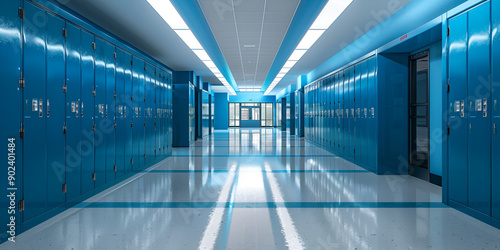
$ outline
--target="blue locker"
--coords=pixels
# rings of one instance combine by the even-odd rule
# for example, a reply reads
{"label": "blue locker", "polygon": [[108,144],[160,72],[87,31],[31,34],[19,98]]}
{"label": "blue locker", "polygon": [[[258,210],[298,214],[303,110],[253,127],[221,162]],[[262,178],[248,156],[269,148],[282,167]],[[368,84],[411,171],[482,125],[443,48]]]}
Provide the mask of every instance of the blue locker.
{"label": "blue locker", "polygon": [[155,147],[155,142],[154,119],[154,110],[155,88],[155,81],[156,83],[155,74],[155,68],[148,63],[146,66],[146,97],[145,101],[146,109],[146,118],[145,129],[146,131],[145,136],[146,140],[145,151],[145,162],[148,166],[154,161],[155,153],[154,155]]}
{"label": "blue locker", "polygon": [[323,79],[325,80],[322,80],[322,121],[323,119],[322,125],[322,129],[323,145],[325,148],[328,144],[328,136],[327,132],[328,124],[327,114],[328,110],[327,93],[328,85],[327,79]]}
{"label": "blue locker", "polygon": [[354,67],[352,67],[351,70],[350,74],[349,89],[349,102],[350,106],[349,113],[349,123],[350,139],[349,146],[350,144],[349,151],[349,155],[353,160],[355,156],[354,152],[355,150],[355,101],[354,103],[355,97],[355,74],[356,72]]}
{"label": "blue locker", "polygon": [[133,97],[132,74],[132,55],[127,52],[123,51],[122,54],[123,60],[122,62],[124,70],[124,95],[121,97],[123,101],[123,111],[124,123],[123,125],[125,129],[124,135],[125,153],[124,163],[125,165],[125,173],[131,172],[133,168],[132,164],[133,152],[133,129],[132,125],[133,119]]}
{"label": "blue locker", "polygon": [[[492,181],[492,192],[492,216],[500,220],[500,182],[497,180],[500,180],[500,154],[496,153],[492,153]],[[492,92],[492,118],[493,122],[492,127],[493,133],[492,140],[492,152],[500,152],[500,137],[497,130],[500,123],[500,106],[499,108],[500,94],[499,90]],[[491,53],[492,63],[492,83],[500,83],[500,72],[495,69],[500,69],[500,32],[493,32]],[[492,1],[492,27],[500,27],[500,1]]]}
{"label": "blue locker", "polygon": [[[73,177],[71,181],[79,177],[79,167],[78,152],[74,153],[74,159],[67,157],[67,164],[65,168],[65,133],[64,129],[65,123],[65,112],[64,108],[65,102],[65,95],[63,91],[63,87],[65,83],[65,57],[64,48],[65,42],[62,32],[65,28],[65,22],[61,19],[50,14],[47,14],[46,59],[46,76],[47,78],[45,108],[43,114],[46,118],[47,153],[47,209],[51,209],[60,205],[64,202],[66,198],[63,192],[63,186],[66,182],[66,177]],[[73,144],[68,144],[68,150],[70,145],[76,146],[72,139],[68,141]],[[78,185],[78,195],[79,193],[79,180],[72,184]],[[79,86],[79,78],[74,84]],[[67,82],[74,79],[69,78],[71,75],[69,74]],[[71,74],[71,68],[67,71]]]}
{"label": "blue locker", "polygon": [[469,175],[468,182],[468,196],[469,206],[477,210],[489,215],[491,211],[490,205],[491,171],[491,167],[490,163],[491,157],[491,132],[490,91],[479,91],[477,90],[484,87],[482,79],[489,79],[490,75],[490,60],[484,60],[490,57],[490,5],[487,3],[475,8],[469,12],[469,20],[468,31],[469,35],[468,46],[468,81],[469,123],[468,156]]}
{"label": "blue locker", "polygon": [[[81,128],[82,119],[82,115],[84,104],[82,103],[81,90],[81,41],[82,41],[80,29],[67,22],[66,24],[66,84],[67,88],[66,97],[66,125],[67,129],[66,136],[66,182],[67,188],[66,199],[69,200],[73,199],[81,194],[81,167],[83,152],[82,154],[81,140],[82,126]],[[53,36],[60,37],[60,30],[55,28]],[[51,102],[55,107],[63,107],[64,104],[55,103]],[[60,85],[53,90],[60,94]],[[48,67],[54,63],[48,63]],[[56,81],[48,81],[51,82],[58,82]]]}
{"label": "blue locker", "polygon": [[94,36],[84,31],[81,31],[81,98],[81,129],[80,140],[81,138],[80,149],[82,154],[81,171],[81,190],[83,194],[94,189],[94,182],[91,175],[95,172],[94,163],[94,133],[93,129],[94,125],[94,97],[93,93],[94,89],[94,54],[95,52],[92,46],[94,42]]}
{"label": "blue locker", "polygon": [[343,92],[344,80],[344,71],[341,71],[341,72],[337,74],[337,81],[338,85],[337,92],[339,109],[338,130],[338,141],[337,145],[339,155],[343,155],[344,153],[344,146],[345,148],[344,139],[345,141],[344,132],[345,132],[344,127],[344,103],[343,96],[344,90]]}
{"label": "blue locker", "polygon": [[338,125],[337,118],[337,98],[336,94],[337,82],[337,78],[335,73],[334,75],[330,76],[331,80],[331,90],[330,92],[332,105],[331,110],[332,108],[332,118],[331,129],[332,143],[331,148],[335,153],[337,150],[337,123]]}
{"label": "blue locker", "polygon": [[[25,209],[23,213],[23,221],[27,221],[46,211],[47,191],[47,174],[46,131],[45,99],[46,93],[46,64],[45,57],[46,25],[38,26],[35,27],[33,23],[27,22],[23,25],[24,31],[24,73],[25,81],[24,96],[25,102],[24,119],[23,123],[25,132],[24,137],[24,154],[31,157],[25,157],[23,167],[23,192]],[[28,20],[32,20],[36,17],[42,25],[47,23],[45,11],[28,2],[24,2],[25,18]]]}
{"label": "blue locker", "polygon": [[330,125],[329,129],[330,133],[330,150],[335,150],[335,79],[333,75],[329,77],[330,85],[329,91],[330,101]]}
{"label": "blue locker", "polygon": [[116,92],[116,74],[116,62],[115,55],[116,51],[115,46],[109,43],[106,43],[105,55],[106,61],[106,94],[105,116],[106,120],[105,125],[103,129],[105,135],[106,145],[106,163],[105,167],[106,175],[105,174],[106,183],[114,180],[116,176],[115,172],[116,162]]}
{"label": "blue locker", "polygon": [[361,76],[363,65],[363,61],[355,66],[354,99],[354,114],[353,119],[354,125],[353,148],[354,156],[353,154],[354,159],[358,162],[362,162],[361,138],[361,129],[360,108],[360,104],[361,100],[360,96],[361,80],[362,74]]}
{"label": "blue locker", "polygon": [[129,126],[126,125],[125,115],[126,111],[125,99],[125,68],[124,68],[127,63],[125,61],[124,51],[118,48],[116,50],[116,75],[115,79],[116,97],[115,101],[116,113],[116,132],[116,145],[115,149],[116,155],[116,177],[123,175],[125,172],[125,134]]}
{"label": "blue locker", "polygon": [[161,105],[161,83],[162,81],[161,76],[161,72],[157,67],[156,72],[156,80],[155,89],[154,110],[154,142],[155,140],[154,149],[154,159],[157,160],[161,154],[160,133],[161,123],[159,115],[159,108]]}
{"label": "blue locker", "polygon": [[466,105],[467,99],[467,24],[468,21],[467,14],[463,14],[450,20],[449,25],[452,30],[449,37],[449,65],[450,91],[448,96],[449,104],[449,124],[451,132],[448,138],[448,145],[449,165],[448,169],[449,183],[449,196],[451,200],[467,206],[467,164],[468,160],[467,147],[467,140],[468,126]]}
{"label": "blue locker", "polygon": [[144,62],[136,57],[133,57],[133,126],[133,154],[134,156],[132,161],[134,170],[140,169],[144,167],[144,150],[145,146],[144,131],[145,131],[144,124],[145,109],[144,107],[145,91]]}
{"label": "blue locker", "polygon": [[361,66],[361,82],[359,91],[361,92],[359,95],[359,104],[358,111],[360,135],[360,142],[359,147],[360,151],[359,156],[360,154],[360,162],[364,164],[368,164],[368,153],[369,149],[368,144],[368,128],[369,126],[367,121],[368,113],[367,103],[368,99],[367,97],[368,93],[367,91],[368,75],[369,60],[365,61]]}
{"label": "blue locker", "polygon": [[[8,181],[8,171],[15,171],[16,182],[14,186],[8,186],[21,190],[23,173],[22,168],[22,147],[23,143],[19,135],[19,130],[21,127],[22,105],[22,91],[19,87],[19,80],[21,76],[20,67],[21,69],[21,19],[17,16],[17,11],[20,6],[20,1],[0,1],[0,29],[9,31],[2,34],[2,39],[0,39],[0,57],[5,60],[0,60],[0,74],[2,77],[2,90],[0,93],[0,102],[3,107],[10,107],[3,110],[3,116],[10,121],[3,123],[0,132],[3,152],[0,156],[0,161],[7,165],[4,170],[0,174],[0,178],[5,181]],[[7,196],[11,192],[6,189],[6,182],[0,192],[0,201],[4,208],[8,207],[10,200]],[[9,216],[0,216],[0,225],[7,225],[10,221]],[[22,193],[16,192],[16,203],[22,199]],[[16,216],[16,225],[19,225],[21,216]],[[9,138],[14,143],[9,146]],[[9,158],[14,161],[9,164]]]}
{"label": "blue locker", "polygon": [[94,140],[95,162],[95,172],[93,178],[95,181],[95,188],[106,183],[106,148],[107,142],[106,138],[110,125],[107,117],[106,116],[106,56],[106,42],[101,39],[96,37],[95,40],[95,90],[94,88],[95,96],[95,108],[94,113],[95,117],[94,121],[95,123]]}
{"label": "blue locker", "polygon": [[172,74],[168,74],[167,77],[167,81],[169,86],[168,89],[168,95],[167,93],[168,99],[169,110],[168,127],[168,143],[169,147],[168,154],[170,155],[172,154],[173,142],[173,89]]}
{"label": "blue locker", "polygon": [[157,144],[157,156],[162,157],[164,154],[164,138],[163,140],[164,131],[163,124],[164,126],[163,115],[163,109],[164,101],[163,94],[164,72],[161,70],[159,70],[158,80],[157,87],[157,92],[156,113],[156,119],[157,133],[158,137],[156,138]]}
{"label": "blue locker", "polygon": [[369,118],[368,133],[369,141],[368,145],[369,151],[369,164],[374,171],[377,167],[377,150],[376,152],[377,144],[376,140],[377,136],[377,126],[376,109],[375,111],[377,100],[377,65],[376,58],[374,58],[369,60],[368,73],[369,71],[368,85],[367,89],[368,89],[369,102],[368,109],[368,120]]}
{"label": "blue locker", "polygon": [[345,114],[344,131],[345,129],[344,136],[344,155],[347,157],[352,158],[351,151],[351,145],[352,147],[351,140],[352,136],[351,127],[352,126],[351,121],[351,113],[350,115],[351,107],[351,85],[354,79],[354,72],[353,68],[348,68],[344,73],[344,104]]}

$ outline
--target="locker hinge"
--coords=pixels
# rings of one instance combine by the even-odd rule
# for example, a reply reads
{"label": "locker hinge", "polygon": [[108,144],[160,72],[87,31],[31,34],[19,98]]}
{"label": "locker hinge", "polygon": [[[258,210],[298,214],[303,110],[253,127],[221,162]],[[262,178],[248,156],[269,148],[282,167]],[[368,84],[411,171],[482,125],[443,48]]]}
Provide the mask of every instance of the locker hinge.
{"label": "locker hinge", "polygon": [[95,181],[96,179],[96,173],[92,173],[92,180]]}
{"label": "locker hinge", "polygon": [[133,96],[131,96],[131,100],[133,101]]}
{"label": "locker hinge", "polygon": [[115,164],[114,166],[114,172],[116,173],[117,172],[117,168]]}
{"label": "locker hinge", "polygon": [[447,36],[451,35],[450,34],[450,28],[448,26],[447,31]]}
{"label": "locker hinge", "polygon": [[24,206],[24,200],[20,200],[18,204],[19,210],[20,212],[24,211],[25,207]]}
{"label": "locker hinge", "polygon": [[20,88],[24,88],[25,86],[25,80],[22,78],[20,78],[19,81],[19,86]]}
{"label": "locker hinge", "polygon": [[65,124],[63,127],[63,134],[65,134],[66,136],[67,128]]}
{"label": "locker hinge", "polygon": [[94,41],[92,44],[92,49],[95,50],[96,48],[96,44]]}
{"label": "locker hinge", "polygon": [[20,138],[24,138],[24,129],[21,124],[21,127],[19,131],[19,134]]}
{"label": "locker hinge", "polygon": [[143,155],[144,159],[146,159],[146,154]]}
{"label": "locker hinge", "polygon": [[131,127],[133,127],[133,122],[131,122]]}
{"label": "locker hinge", "polygon": [[95,127],[95,123],[94,121],[92,129],[93,131],[94,132],[95,132],[96,126]]}
{"label": "locker hinge", "polygon": [[132,166],[133,164],[133,157],[130,162],[131,164]]}
{"label": "locker hinge", "polygon": [[25,17],[25,14],[24,9],[20,8],[18,10],[18,16],[22,19],[26,18]]}
{"label": "locker hinge", "polygon": [[447,84],[447,92],[449,93],[451,88],[450,83],[450,79],[448,79]]}
{"label": "locker hinge", "polygon": [[117,126],[117,123],[115,122],[114,127],[116,130]]}
{"label": "locker hinge", "polygon": [[451,133],[450,129],[450,125],[448,122],[447,127],[447,135],[450,135],[450,131]]}
{"label": "locker hinge", "polygon": [[496,136],[497,132],[497,129],[496,122],[493,127],[493,132]]}
{"label": "locker hinge", "polygon": [[118,53],[114,52],[114,56],[115,60],[117,58],[117,54]]}
{"label": "locker hinge", "polygon": [[117,95],[118,94],[114,93],[114,97],[115,101],[117,99]]}
{"label": "locker hinge", "polygon": [[144,66],[144,71],[146,71],[146,66]]}
{"label": "locker hinge", "polygon": [[65,29],[63,29],[62,33],[63,37],[67,38],[67,30]]}
{"label": "locker hinge", "polygon": [[67,93],[67,85],[65,85],[67,84],[63,85],[63,93]]}
{"label": "locker hinge", "polygon": [[62,186],[62,192],[65,193],[67,192],[67,186],[68,185],[64,184]]}
{"label": "locker hinge", "polygon": [[133,60],[131,60],[131,64],[133,67]]}
{"label": "locker hinge", "polygon": [[144,126],[146,126],[146,122],[144,122]]}

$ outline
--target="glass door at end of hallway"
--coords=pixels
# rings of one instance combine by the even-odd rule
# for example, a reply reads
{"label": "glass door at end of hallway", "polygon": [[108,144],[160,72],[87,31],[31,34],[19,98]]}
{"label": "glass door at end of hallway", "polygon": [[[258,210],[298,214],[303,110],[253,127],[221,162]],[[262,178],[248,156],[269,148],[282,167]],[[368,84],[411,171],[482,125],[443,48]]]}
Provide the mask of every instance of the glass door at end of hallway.
{"label": "glass door at end of hallway", "polygon": [[229,127],[241,127],[245,128],[266,127],[272,127],[273,125],[274,110],[273,103],[229,103]]}

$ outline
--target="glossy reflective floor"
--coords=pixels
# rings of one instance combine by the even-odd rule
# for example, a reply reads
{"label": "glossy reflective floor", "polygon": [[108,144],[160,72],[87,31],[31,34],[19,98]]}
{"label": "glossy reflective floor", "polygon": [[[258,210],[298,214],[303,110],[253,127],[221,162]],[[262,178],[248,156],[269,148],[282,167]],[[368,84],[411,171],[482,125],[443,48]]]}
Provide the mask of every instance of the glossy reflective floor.
{"label": "glossy reflective floor", "polygon": [[0,249],[367,249],[490,249],[500,247],[500,231],[442,204],[440,188],[415,178],[406,176],[377,176],[310,143],[274,129],[234,129],[216,132],[213,136],[197,141],[191,148],[174,149],[174,156],[136,175],[18,236],[15,244],[8,242],[0,245]]}

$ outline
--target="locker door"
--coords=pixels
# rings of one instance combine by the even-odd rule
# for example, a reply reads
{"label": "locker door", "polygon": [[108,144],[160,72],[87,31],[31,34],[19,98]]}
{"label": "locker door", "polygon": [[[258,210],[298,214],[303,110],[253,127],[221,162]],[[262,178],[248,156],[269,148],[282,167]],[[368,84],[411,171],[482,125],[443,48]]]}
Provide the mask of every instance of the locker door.
{"label": "locker door", "polygon": [[352,66],[350,74],[349,89],[349,102],[350,106],[349,113],[349,123],[350,137],[350,141],[349,154],[352,159],[354,159],[355,155],[354,153],[355,149],[355,101],[354,103],[355,97],[355,68],[353,67]]}
{"label": "locker door", "polygon": [[335,80],[334,76],[330,76],[330,86],[329,90],[330,102],[330,125],[329,129],[330,133],[330,147],[328,147],[332,150],[335,150]]}
{"label": "locker door", "polygon": [[156,69],[156,74],[155,95],[154,109],[155,115],[154,119],[155,143],[155,159],[159,159],[159,157],[161,154],[160,134],[161,128],[161,123],[160,112],[159,108],[161,105],[161,95],[160,97],[161,89],[161,71],[158,69]]}
{"label": "locker door", "polygon": [[344,155],[344,149],[345,145],[344,140],[345,140],[344,131],[345,133],[344,126],[344,97],[343,93],[344,93],[343,89],[344,83],[344,77],[345,71],[338,73],[338,92],[339,114],[340,112],[339,119],[339,123],[338,130],[339,138],[337,146],[338,146],[338,153],[342,155]]}
{"label": "locker door", "polygon": [[132,55],[124,51],[122,54],[123,58],[124,78],[124,94],[122,98],[123,100],[123,109],[124,123],[123,125],[125,129],[124,135],[125,147],[125,155],[124,159],[125,169],[125,174],[132,171],[133,145],[133,128],[131,125],[133,121],[133,102],[132,98],[133,94],[132,77]]}
{"label": "locker door", "polygon": [[107,144],[106,137],[110,129],[109,128],[110,124],[106,116],[106,59],[106,43],[101,39],[96,37],[95,41],[95,108],[94,112],[95,118],[94,147],[95,157],[95,172],[94,176],[95,182],[95,188],[106,183],[106,174],[105,170],[106,162],[106,148]]}
{"label": "locker door", "polygon": [[359,95],[359,104],[358,109],[359,124],[358,128],[360,129],[360,142],[359,146],[360,150],[360,161],[365,164],[368,164],[368,153],[369,149],[368,144],[368,129],[367,114],[368,116],[367,103],[368,100],[367,95],[368,71],[370,60],[364,62],[361,71],[361,82],[359,91],[361,92]]}
{"label": "locker door", "polygon": [[133,57],[133,109],[134,107],[133,116],[133,142],[134,146],[133,159],[133,169],[136,170],[144,167],[144,150],[145,146],[144,131],[144,118],[145,114],[144,109],[145,88],[144,67],[144,62],[136,57]]}
{"label": "locker door", "polygon": [[173,98],[172,93],[173,95],[172,82],[172,76],[173,75],[169,74],[169,80],[168,78],[169,86],[168,96],[169,98],[169,132],[168,130],[169,137],[168,141],[169,145],[169,154],[173,153],[172,152],[172,141],[173,123]]}
{"label": "locker door", "polygon": [[82,193],[86,193],[94,188],[94,182],[92,179],[92,175],[95,171],[94,164],[94,134],[93,129],[95,112],[94,107],[95,106],[93,93],[94,87],[94,52],[92,45],[94,42],[94,36],[84,31],[81,31],[81,36],[82,40],[81,45],[81,100],[82,104],[81,105],[81,132],[80,136],[81,140],[80,148],[82,153],[82,159],[81,166],[82,170],[81,175],[81,185]]}
{"label": "locker door", "polygon": [[449,196],[451,200],[467,206],[467,164],[468,160],[467,149],[467,136],[468,132],[467,109],[467,32],[467,14],[463,14],[450,20],[449,23],[450,29],[454,31],[450,33],[449,40],[449,76],[451,88],[448,95],[449,105],[449,125],[451,130],[448,141],[448,145],[449,165],[448,169],[449,181]]}
{"label": "locker door", "polygon": [[[6,182],[8,179],[8,171],[16,170],[16,180],[15,185],[9,187],[21,189],[22,185],[21,178],[23,176],[22,165],[22,145],[23,143],[19,135],[19,130],[21,126],[21,121],[23,102],[21,94],[22,89],[19,86],[19,80],[21,76],[21,23],[17,13],[21,1],[0,1],[0,30],[8,30],[9,32],[2,33],[2,39],[0,39],[0,59],[0,74],[2,77],[2,90],[0,93],[0,104],[4,107],[10,107],[3,109],[3,116],[10,122],[4,122],[0,131],[2,146],[2,154],[0,154],[0,161],[4,164],[8,164],[5,168],[5,170],[0,172],[0,178]],[[8,204],[11,199],[6,196],[11,193],[6,188],[6,184],[2,184],[4,188],[0,189],[0,204]],[[0,225],[7,225],[10,221],[9,216],[0,216]],[[22,193],[16,192],[16,203],[22,199]],[[20,216],[16,216],[16,225],[20,224]],[[9,148],[9,142],[14,142],[12,143]]]}
{"label": "locker door", "polygon": [[39,27],[30,22],[25,22],[24,27],[24,74],[25,80],[24,97],[25,101],[24,120],[24,153],[30,157],[24,157],[23,178],[23,191],[25,207],[23,220],[27,221],[46,211],[47,191],[47,168],[46,139],[46,124],[45,105],[46,89],[45,80],[46,72],[45,53],[46,29],[47,18],[45,12],[28,2],[25,2],[25,18],[28,20],[34,20],[35,16],[42,25]]}
{"label": "locker door", "polygon": [[376,61],[375,57],[369,61],[368,71],[369,73],[368,85],[367,90],[368,88],[369,101],[370,103],[368,107],[369,131],[369,142],[368,146],[370,150],[369,151],[369,161],[373,171],[377,166],[377,151],[372,149],[377,149],[377,143],[376,139],[377,133],[377,127],[376,110],[375,110],[377,99],[377,68]]}
{"label": "locker door", "polygon": [[[484,86],[484,80],[489,79],[490,65],[490,60],[484,60],[490,57],[490,5],[487,3],[475,8],[469,12],[469,25],[468,29],[469,33],[468,50],[468,71],[469,123],[468,154],[469,177],[468,180],[468,194],[469,206],[477,210],[489,215],[491,211],[490,204],[491,200],[490,195],[491,182],[490,178],[491,170],[491,138],[490,91],[489,93],[490,86]],[[484,89],[484,91],[477,91],[480,89]]]}
{"label": "locker door", "polygon": [[125,125],[125,121],[126,105],[123,105],[126,103],[125,92],[125,68],[124,68],[127,63],[125,61],[125,52],[118,48],[116,50],[117,55],[116,60],[116,75],[115,79],[116,97],[116,119],[116,148],[115,146],[116,154],[116,177],[122,176],[125,172],[125,149],[126,143],[125,138],[125,134],[129,126]]}
{"label": "locker door", "polygon": [[[66,139],[66,176],[67,192],[66,196],[67,200],[73,199],[81,194],[81,170],[82,156],[81,137],[82,129],[81,125],[84,105],[82,102],[81,91],[81,60],[80,56],[81,44],[81,33],[80,29],[66,22],[67,35],[66,42],[66,83],[67,87],[66,100],[66,124],[67,128]],[[54,35],[60,35],[60,31],[56,29]],[[55,103],[53,107],[62,107]],[[59,88],[53,90],[61,93]]]}
{"label": "locker door", "polygon": [[331,148],[335,153],[337,150],[337,97],[336,93],[337,83],[337,79],[336,75],[332,75],[331,78],[331,88],[332,116],[332,125],[331,129],[332,137],[332,143]]}
{"label": "locker door", "polygon": [[360,135],[361,130],[360,107],[361,98],[360,97],[361,77],[362,69],[364,66],[364,61],[355,66],[355,72],[354,95],[354,118],[353,116],[354,124],[354,136],[353,140],[354,148],[354,157],[357,162],[362,162],[361,138],[361,133]]}
{"label": "locker door", "polygon": [[145,95],[146,99],[145,98],[146,111],[145,136],[146,140],[145,141],[146,145],[145,146],[145,162],[148,167],[152,159],[152,155],[154,158],[154,130],[153,132],[154,126],[152,120],[154,120],[153,115],[154,103],[151,101],[154,100],[154,70],[151,65],[147,64],[146,67],[146,91]]}
{"label": "locker door", "polygon": [[[45,108],[42,115],[46,117],[46,121],[47,151],[47,208],[49,210],[65,202],[66,197],[63,191],[63,185],[66,181],[66,178],[73,167],[79,170],[79,162],[65,167],[65,137],[63,129],[65,124],[65,112],[64,108],[65,102],[65,95],[63,91],[65,72],[65,44],[64,37],[62,32],[65,27],[65,22],[61,19],[47,13],[46,60],[46,75],[47,79],[46,92]],[[79,85],[79,80],[74,84]],[[72,163],[68,161],[68,164]]]}
{"label": "locker door", "polygon": [[106,149],[106,168],[105,166],[106,174],[106,183],[110,182],[110,181],[115,179],[116,175],[115,173],[116,155],[116,102],[115,98],[116,94],[116,81],[115,77],[116,71],[115,51],[115,46],[109,43],[106,43],[105,57],[106,59],[106,98],[105,113],[106,123],[105,127]]}
{"label": "locker door", "polygon": [[351,78],[353,78],[353,72],[352,68],[350,68],[345,71],[344,80],[344,110],[345,108],[344,114],[345,112],[344,133],[345,138],[344,141],[344,155],[350,158],[351,156],[350,151],[352,134],[351,133],[351,116],[350,112],[351,108],[350,95],[350,90]]}
{"label": "locker door", "polygon": [[[496,218],[500,218],[500,154],[496,153],[492,153],[492,158],[492,216]],[[500,152],[500,136],[498,133],[498,127],[500,124],[500,106],[499,108],[500,95],[500,91],[493,91],[492,94],[492,117],[493,121],[492,152],[496,152]],[[497,32],[493,32],[492,45],[492,83],[496,83],[493,87],[497,88],[500,81],[500,72],[496,69],[500,69],[500,32],[498,32],[498,28],[495,28]],[[500,27],[500,1],[492,1],[492,27]]]}

